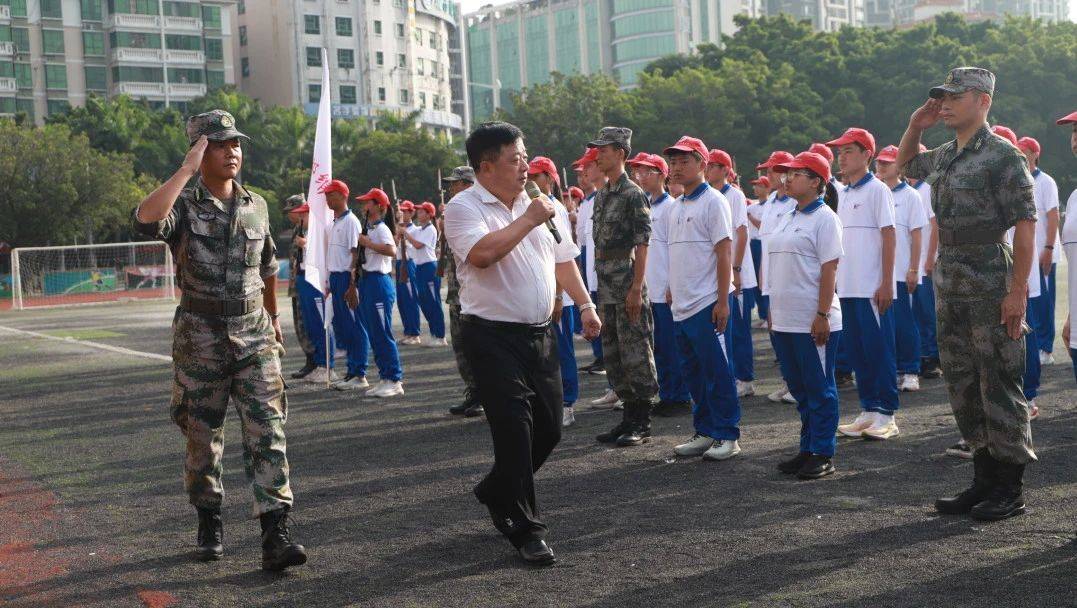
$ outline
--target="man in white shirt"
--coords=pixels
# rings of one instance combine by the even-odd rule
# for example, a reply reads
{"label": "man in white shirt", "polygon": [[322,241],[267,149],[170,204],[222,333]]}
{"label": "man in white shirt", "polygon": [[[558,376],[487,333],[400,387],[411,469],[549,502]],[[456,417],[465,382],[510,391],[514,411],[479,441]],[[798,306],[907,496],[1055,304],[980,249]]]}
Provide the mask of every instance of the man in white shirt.
{"label": "man in white shirt", "polygon": [[1060,223],[1058,187],[1054,179],[1038,167],[1041,154],[1041,146],[1035,138],[1025,136],[1018,140],[1018,147],[1026,156],[1034,182],[1034,194],[1037,210],[1035,241],[1040,273],[1040,295],[1032,300],[1031,305],[1035,307],[1035,330],[1039,352],[1040,363],[1044,365],[1054,364],[1053,349],[1055,337],[1056,266],[1060,258],[1060,248],[1056,246]]}
{"label": "man in white shirt", "polygon": [[[523,189],[527,179],[527,157],[521,130],[503,121],[479,124],[465,143],[470,165],[476,169],[476,185],[458,194],[446,208],[445,223],[447,242],[456,257],[461,291],[463,351],[474,369],[483,371],[476,375],[476,385],[493,437],[495,462],[490,473],[473,489],[477,499],[487,507],[497,529],[507,537],[526,562],[543,565],[555,562],[553,553],[544,540],[548,527],[541,521],[534,490],[534,474],[548,457],[561,437],[563,398],[555,336],[551,320],[559,285],[580,307],[585,337],[594,339],[602,327],[574,260],[580,251],[569,237],[569,227],[546,196],[529,201]],[[545,225],[551,218],[561,237],[559,244]]]}
{"label": "man in white shirt", "polygon": [[[581,273],[592,300],[597,303],[597,276],[594,263],[593,223],[594,201],[598,189],[605,185],[606,179],[595,163],[598,152],[590,148],[573,164],[573,169],[577,176],[578,183],[585,195],[580,204],[577,213],[576,233],[578,246],[581,250]],[[593,362],[578,369],[591,374],[605,375],[601,340],[596,339],[591,341],[592,351],[595,358]],[[609,395],[604,395],[599,401],[605,400]],[[603,401],[602,405],[608,405]]]}
{"label": "man in white shirt", "polygon": [[328,206],[334,213],[334,220],[329,229],[327,253],[327,263],[333,310],[332,323],[338,345],[343,345],[347,353],[347,374],[331,386],[339,390],[352,390],[367,387],[366,371],[369,353],[369,338],[358,308],[358,291],[354,273],[358,257],[358,240],[362,230],[361,223],[348,207],[349,188],[342,180],[333,180],[323,188]]}
{"label": "man in white shirt", "polygon": [[360,309],[379,371],[380,382],[367,392],[368,396],[383,398],[402,395],[402,370],[397,345],[392,333],[392,311],[396,293],[391,274],[396,252],[394,233],[384,222],[385,212],[389,207],[389,199],[385,192],[376,187],[356,199],[367,202],[364,206],[368,229],[366,234],[358,236],[358,243],[364,250],[363,261],[360,276]]}
{"label": "man in white shirt", "polygon": [[[1064,323],[1063,332],[1063,343],[1069,350],[1075,375],[1077,378],[1077,335],[1072,332],[1073,311],[1077,308],[1077,213],[1067,213],[1061,235],[1061,241],[1067,257],[1068,289],[1068,309],[1069,313]],[[1056,124],[1061,126],[1072,125],[1071,142],[1072,153],[1077,157],[1077,110],[1057,120]],[[1067,202],[1067,209],[1077,209],[1077,189],[1070,196]]]}
{"label": "man in white shirt", "polygon": [[411,277],[414,292],[417,296],[419,307],[427,321],[432,337],[427,346],[435,347],[446,346],[444,314],[440,296],[440,283],[437,277],[437,257],[436,248],[438,240],[438,233],[433,221],[437,210],[431,202],[425,202],[415,207],[415,224],[404,233],[409,261],[414,261],[416,271]]}

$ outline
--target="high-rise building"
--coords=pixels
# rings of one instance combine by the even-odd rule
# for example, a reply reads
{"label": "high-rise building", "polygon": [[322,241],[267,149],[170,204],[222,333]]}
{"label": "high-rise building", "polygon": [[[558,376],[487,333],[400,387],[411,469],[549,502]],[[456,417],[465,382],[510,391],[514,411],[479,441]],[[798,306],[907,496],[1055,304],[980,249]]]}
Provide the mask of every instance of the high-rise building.
{"label": "high-rise building", "polygon": [[888,27],[906,27],[934,19],[936,16],[949,12],[957,13],[972,21],[1000,20],[1010,15],[1029,17],[1053,22],[1069,20],[1069,9],[1068,0],[867,0],[867,24]]}
{"label": "high-rise building", "polygon": [[764,0],[765,8],[765,14],[770,15],[787,14],[797,20],[810,20],[814,28],[819,31],[835,31],[844,26],[860,26],[865,25],[865,0]]}
{"label": "high-rise building", "polygon": [[[238,81],[245,92],[269,105],[302,105],[308,113],[315,114],[322,95],[330,95],[334,117],[366,117],[375,119],[380,112],[412,113],[418,110],[418,121],[428,128],[451,135],[464,129],[464,106],[452,94],[455,88],[462,99],[463,63],[457,28],[458,5],[450,0],[246,0],[238,3]],[[322,48],[326,49],[333,91],[322,91]]]}
{"label": "high-rise building", "polygon": [[231,37],[234,0],[0,0],[0,115],[24,112],[40,125],[47,115],[84,104],[88,95],[113,96],[123,94],[147,100],[153,105],[183,107],[192,99],[206,94],[207,90],[235,82]]}

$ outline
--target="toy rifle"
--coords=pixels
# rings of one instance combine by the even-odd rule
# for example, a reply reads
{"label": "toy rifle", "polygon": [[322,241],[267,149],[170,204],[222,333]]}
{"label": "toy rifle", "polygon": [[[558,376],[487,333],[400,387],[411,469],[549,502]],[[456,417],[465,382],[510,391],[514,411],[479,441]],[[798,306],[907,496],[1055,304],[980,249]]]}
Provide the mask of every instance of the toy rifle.
{"label": "toy rifle", "polygon": [[392,206],[393,210],[392,225],[402,231],[402,235],[400,239],[401,255],[400,265],[397,277],[397,283],[408,283],[409,279],[406,241],[407,243],[406,231],[406,227],[398,223],[403,219],[399,213],[399,201],[395,184],[395,179],[391,179]]}

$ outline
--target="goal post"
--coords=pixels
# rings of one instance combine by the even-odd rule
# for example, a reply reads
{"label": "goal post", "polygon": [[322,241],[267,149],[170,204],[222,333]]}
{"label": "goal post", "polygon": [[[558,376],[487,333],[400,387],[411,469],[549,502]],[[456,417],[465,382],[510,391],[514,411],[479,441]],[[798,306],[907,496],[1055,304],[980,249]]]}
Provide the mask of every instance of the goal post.
{"label": "goal post", "polygon": [[175,268],[171,253],[166,243],[159,241],[138,242],[46,247],[25,247],[12,249],[11,257],[12,308],[19,309],[69,306],[151,299],[175,299]]}

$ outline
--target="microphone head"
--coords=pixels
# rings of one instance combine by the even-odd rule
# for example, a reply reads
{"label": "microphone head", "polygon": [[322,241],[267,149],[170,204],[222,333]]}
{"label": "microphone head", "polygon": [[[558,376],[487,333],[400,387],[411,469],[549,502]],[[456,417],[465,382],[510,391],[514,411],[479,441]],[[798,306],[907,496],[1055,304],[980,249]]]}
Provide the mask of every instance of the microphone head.
{"label": "microphone head", "polygon": [[535,182],[531,180],[527,180],[525,184],[525,190],[529,198],[532,199],[538,198],[542,196],[542,193]]}

